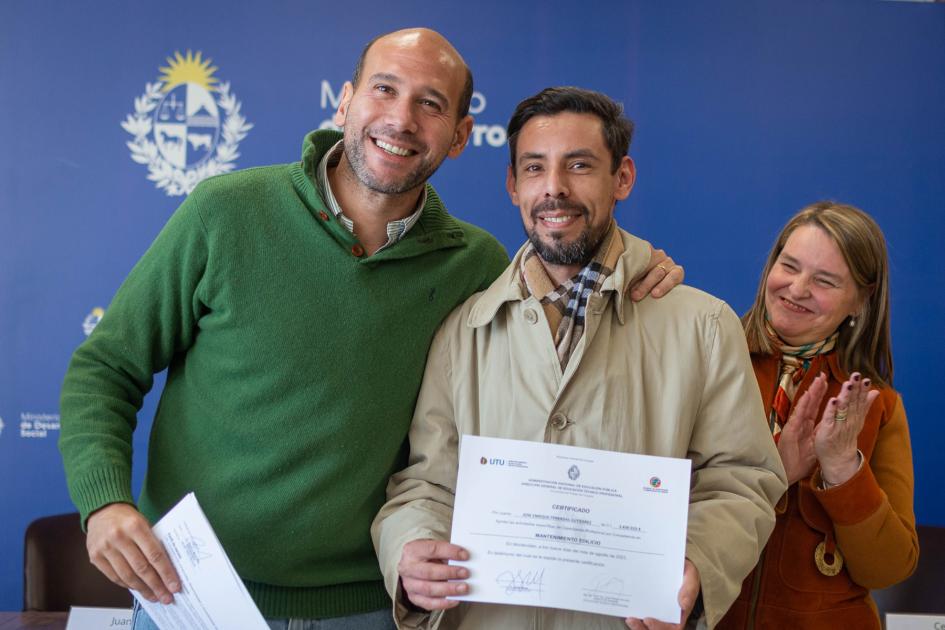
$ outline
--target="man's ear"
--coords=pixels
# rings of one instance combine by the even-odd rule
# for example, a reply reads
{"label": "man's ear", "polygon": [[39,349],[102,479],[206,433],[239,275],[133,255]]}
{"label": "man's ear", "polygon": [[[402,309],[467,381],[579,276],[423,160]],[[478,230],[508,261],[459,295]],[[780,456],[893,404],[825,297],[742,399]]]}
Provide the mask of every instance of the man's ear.
{"label": "man's ear", "polygon": [[515,206],[519,206],[519,201],[517,193],[515,189],[516,179],[513,165],[509,165],[507,168],[506,185],[506,189],[510,197],[512,202]]}
{"label": "man's ear", "polygon": [[634,185],[636,177],[636,171],[634,161],[628,156],[624,156],[615,174],[616,181],[615,192],[615,198],[622,201],[628,197]]}
{"label": "man's ear", "polygon": [[343,86],[343,90],[338,108],[333,116],[333,121],[337,126],[342,127],[344,126],[347,114],[347,110],[354,93],[354,87],[350,81],[346,81]]}
{"label": "man's ear", "polygon": [[472,116],[467,115],[457,124],[453,139],[448,152],[449,158],[457,158],[463,151],[468,142],[470,136],[474,121]]}

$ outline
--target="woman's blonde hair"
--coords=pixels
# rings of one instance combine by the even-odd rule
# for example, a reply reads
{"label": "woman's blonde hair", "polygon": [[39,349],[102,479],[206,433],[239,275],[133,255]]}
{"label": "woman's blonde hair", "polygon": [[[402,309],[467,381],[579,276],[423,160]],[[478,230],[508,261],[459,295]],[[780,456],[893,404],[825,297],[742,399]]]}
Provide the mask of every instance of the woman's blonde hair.
{"label": "woman's blonde hair", "polygon": [[793,230],[804,225],[813,225],[823,230],[837,245],[863,298],[863,307],[856,317],[855,325],[850,327],[848,318],[840,326],[837,347],[840,366],[847,372],[859,371],[879,385],[891,386],[893,375],[889,315],[888,260],[885,239],[878,225],[868,214],[853,206],[827,201],[820,201],[802,209],[781,230],[767,259],[753,305],[742,318],[750,352],[772,354],[777,351],[766,331],[765,287],[768,276]]}

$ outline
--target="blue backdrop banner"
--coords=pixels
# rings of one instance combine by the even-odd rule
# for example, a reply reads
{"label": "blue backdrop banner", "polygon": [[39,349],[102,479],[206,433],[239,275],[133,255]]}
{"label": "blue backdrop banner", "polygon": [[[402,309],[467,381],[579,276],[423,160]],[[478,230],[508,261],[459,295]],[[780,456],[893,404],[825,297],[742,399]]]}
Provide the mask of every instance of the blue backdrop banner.
{"label": "blue backdrop banner", "polygon": [[[443,166],[433,180],[452,212],[495,233],[511,252],[524,240],[518,214],[502,185],[508,159],[504,126],[517,101],[549,85],[571,84],[601,90],[622,102],[639,130],[630,152],[638,167],[637,187],[616,213],[620,224],[665,249],[687,268],[687,282],[726,299],[739,312],[750,304],[769,245],[786,218],[810,202],[827,197],[860,206],[876,217],[889,239],[897,384],[909,415],[916,471],[916,511],[920,523],[945,525],[945,506],[936,480],[945,434],[935,409],[943,384],[936,357],[945,356],[943,261],[931,255],[945,242],[945,4],[832,0],[703,2],[695,0],[514,3],[488,0],[474,3],[363,0],[355,5],[284,0],[266,3],[165,1],[161,3],[9,0],[0,3],[0,525],[0,611],[21,608],[22,536],[28,522],[42,515],[71,511],[56,443],[59,434],[58,393],[70,355],[96,325],[117,287],[188,191],[203,177],[245,167],[298,160],[305,132],[327,126],[363,45],[376,34],[416,24],[438,29],[456,45],[475,73],[474,128],[466,153]],[[159,381],[142,411],[135,439],[135,485],[139,485]]]}

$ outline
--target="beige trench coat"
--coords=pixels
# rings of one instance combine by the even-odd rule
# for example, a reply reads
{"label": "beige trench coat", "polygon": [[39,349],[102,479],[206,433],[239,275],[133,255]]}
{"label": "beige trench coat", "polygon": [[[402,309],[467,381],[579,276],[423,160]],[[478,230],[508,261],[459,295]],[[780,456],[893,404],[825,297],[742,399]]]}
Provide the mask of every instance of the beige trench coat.
{"label": "beige trench coat", "polygon": [[409,437],[411,449],[408,468],[391,478],[387,501],[371,529],[388,591],[395,597],[394,614],[400,627],[519,629],[626,628],[620,618],[554,609],[472,603],[441,614],[408,613],[398,588],[397,566],[405,543],[422,538],[449,540],[460,434],[472,434],[690,459],[693,467],[686,555],[699,569],[707,622],[712,627],[733,602],[776,522],[772,506],[786,490],[784,471],[765,421],[762,405],[739,319],[723,301],[681,285],[664,298],[632,302],[627,293],[632,280],[644,270],[651,253],[647,243],[621,230],[626,250],[600,293],[589,297],[584,336],[562,373],[541,304],[525,291],[518,272],[521,250],[510,266],[486,291],[473,296],[449,316],[434,338]]}

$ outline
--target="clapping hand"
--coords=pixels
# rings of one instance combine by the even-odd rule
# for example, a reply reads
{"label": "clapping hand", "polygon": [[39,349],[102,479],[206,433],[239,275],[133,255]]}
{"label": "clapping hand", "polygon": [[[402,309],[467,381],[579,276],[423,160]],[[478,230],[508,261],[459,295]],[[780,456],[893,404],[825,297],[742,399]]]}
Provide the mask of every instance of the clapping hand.
{"label": "clapping hand", "polygon": [[820,373],[814,380],[810,387],[802,394],[793,407],[789,418],[781,431],[777,446],[787,477],[789,486],[809,475],[817,460],[814,445],[815,422],[817,411],[827,389],[827,379],[825,373]]}
{"label": "clapping hand", "polygon": [[839,485],[849,480],[857,471],[860,463],[857,448],[857,438],[863,427],[868,410],[880,393],[876,390],[870,390],[870,380],[854,372],[843,385],[838,396],[831,399],[826,406],[822,419],[814,434],[814,447],[817,459],[820,465],[822,478],[827,485]]}

